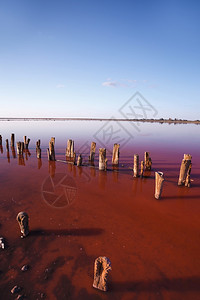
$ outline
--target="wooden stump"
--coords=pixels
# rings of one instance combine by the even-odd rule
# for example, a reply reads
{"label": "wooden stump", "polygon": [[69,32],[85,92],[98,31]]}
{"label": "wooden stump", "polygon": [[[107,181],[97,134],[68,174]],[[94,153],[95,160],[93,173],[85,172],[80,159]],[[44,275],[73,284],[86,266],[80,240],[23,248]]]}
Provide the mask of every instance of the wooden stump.
{"label": "wooden stump", "polygon": [[9,142],[7,138],[6,141],[6,151],[9,152]]}
{"label": "wooden stump", "polygon": [[95,153],[96,149],[96,144],[97,143],[93,142],[92,141],[91,146],[90,152],[89,159],[90,162],[94,162]]}
{"label": "wooden stump", "polygon": [[78,157],[77,162],[77,166],[82,166],[82,157],[81,153]]}
{"label": "wooden stump", "polygon": [[149,171],[148,170],[150,171],[151,170],[152,162],[151,158],[149,156],[149,152],[145,152],[144,159],[144,164],[145,170]]}
{"label": "wooden stump", "polygon": [[94,276],[93,287],[103,291],[107,291],[108,290],[107,281],[108,273],[111,269],[111,264],[110,260],[106,257],[102,257],[100,256],[95,260],[94,269]]}
{"label": "wooden stump", "polygon": [[120,144],[115,143],[113,148],[112,161],[113,166],[114,165],[118,165],[119,163],[119,150]]}
{"label": "wooden stump", "polygon": [[188,154],[184,154],[184,157],[181,164],[179,176],[178,183],[179,186],[184,184],[189,187],[190,185],[190,176],[192,163],[191,162],[192,156]]}
{"label": "wooden stump", "polygon": [[13,132],[11,135],[11,143],[10,144],[11,148],[15,146],[15,136]]}
{"label": "wooden stump", "polygon": [[17,142],[16,147],[17,145],[17,154],[19,155],[23,155],[24,147],[24,143],[22,142]]}
{"label": "wooden stump", "polygon": [[40,145],[40,141],[39,139],[36,143],[36,155],[39,160],[41,157],[41,150]]}
{"label": "wooden stump", "polygon": [[53,161],[57,160],[55,158],[55,151],[54,147],[55,143],[55,138],[51,138],[50,142],[49,143],[49,148],[47,150],[48,159],[49,161]]}
{"label": "wooden stump", "polygon": [[107,164],[106,153],[106,149],[104,148],[100,148],[99,151],[99,170],[101,170],[105,171],[107,168]]}
{"label": "wooden stump", "polygon": [[133,170],[134,172],[133,177],[138,177],[139,175],[139,156],[140,155],[136,154],[134,156],[134,163]]}
{"label": "wooden stump", "polygon": [[140,178],[143,178],[144,170],[144,161],[141,161],[141,167],[140,174]]}
{"label": "wooden stump", "polygon": [[156,199],[160,199],[162,191],[163,183],[164,179],[163,174],[162,172],[155,172],[155,197]]}
{"label": "wooden stump", "polygon": [[30,140],[28,137],[28,140],[26,136],[24,136],[24,147],[27,151],[28,150],[29,142],[30,144]]}
{"label": "wooden stump", "polygon": [[29,218],[27,213],[25,212],[22,212],[18,213],[18,214],[16,218],[18,222],[22,235],[21,238],[26,237],[29,233]]}
{"label": "wooden stump", "polygon": [[0,134],[0,148],[2,145],[2,136]]}

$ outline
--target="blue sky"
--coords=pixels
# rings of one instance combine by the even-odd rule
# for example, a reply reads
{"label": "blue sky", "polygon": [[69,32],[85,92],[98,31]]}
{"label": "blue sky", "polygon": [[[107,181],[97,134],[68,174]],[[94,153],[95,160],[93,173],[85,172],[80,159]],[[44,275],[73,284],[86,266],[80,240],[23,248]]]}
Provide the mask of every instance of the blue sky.
{"label": "blue sky", "polygon": [[[199,119],[200,105],[200,36],[199,1],[103,1],[80,0],[62,1],[39,0],[29,1],[25,0],[11,1],[0,2],[0,117],[118,117],[122,117],[119,110],[130,97],[139,91],[157,111],[156,117]],[[151,117],[151,111],[148,116]]]}

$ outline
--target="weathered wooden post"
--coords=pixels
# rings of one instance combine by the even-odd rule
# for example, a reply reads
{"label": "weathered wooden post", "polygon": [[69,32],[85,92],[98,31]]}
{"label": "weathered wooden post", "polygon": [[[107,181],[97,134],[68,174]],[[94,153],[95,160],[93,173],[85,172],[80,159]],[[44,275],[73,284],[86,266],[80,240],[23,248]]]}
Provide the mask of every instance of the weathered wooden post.
{"label": "weathered wooden post", "polygon": [[74,141],[70,139],[67,141],[66,156],[68,158],[72,158],[70,159],[74,158]]}
{"label": "weathered wooden post", "polygon": [[0,148],[2,145],[2,136],[0,134]]}
{"label": "weathered wooden post", "polygon": [[78,157],[77,162],[77,166],[82,166],[82,157],[81,153]]}
{"label": "weathered wooden post", "polygon": [[7,138],[6,141],[6,151],[9,152],[9,142]]}
{"label": "weathered wooden post", "polygon": [[50,142],[49,143],[49,148],[47,150],[48,159],[49,161],[53,161],[57,160],[55,158],[55,151],[54,147],[55,143],[55,138],[51,138]]}
{"label": "weathered wooden post", "polygon": [[18,213],[18,214],[16,218],[18,222],[22,235],[21,238],[26,237],[29,233],[29,218],[27,213],[25,212],[22,212]]}
{"label": "weathered wooden post", "polygon": [[106,257],[102,257],[100,256],[95,260],[94,269],[94,276],[93,287],[103,291],[107,291],[108,289],[107,281],[108,273],[112,268],[111,269],[111,264],[110,260]]}
{"label": "weathered wooden post", "polygon": [[93,142],[92,141],[91,146],[90,152],[89,159],[90,162],[94,162],[95,153],[96,149],[96,144],[97,143]]}
{"label": "weathered wooden post", "polygon": [[11,143],[10,144],[11,148],[14,147],[15,143],[15,136],[13,132],[11,135]]}
{"label": "weathered wooden post", "polygon": [[151,170],[152,162],[151,158],[149,156],[149,152],[145,152],[144,159],[144,164],[145,170]]}
{"label": "weathered wooden post", "polygon": [[185,181],[185,185],[186,187],[190,187],[191,185],[190,174],[191,172],[192,162],[189,166],[187,173],[186,180]]}
{"label": "weathered wooden post", "polygon": [[140,178],[143,178],[144,170],[144,161],[141,161],[141,167],[140,174]]}
{"label": "weathered wooden post", "polygon": [[134,156],[134,163],[133,170],[134,172],[133,177],[138,177],[139,175],[139,156],[140,155],[136,154]]}
{"label": "weathered wooden post", "polygon": [[114,165],[118,165],[119,163],[119,150],[120,144],[115,143],[113,148],[112,161],[113,166]]}
{"label": "weathered wooden post", "polygon": [[156,199],[160,199],[162,191],[163,183],[164,179],[163,174],[162,172],[155,172],[155,197]]}
{"label": "weathered wooden post", "polygon": [[40,145],[40,141],[39,139],[36,143],[36,155],[39,160],[41,157],[41,150]]}
{"label": "weathered wooden post", "polygon": [[30,142],[30,138],[26,139],[28,138],[25,136],[24,137],[24,146],[26,150],[28,150],[29,142]]}
{"label": "weathered wooden post", "polygon": [[20,155],[24,154],[23,153],[23,148],[22,141],[21,143],[20,141],[16,143],[17,150],[17,154]]}
{"label": "weathered wooden post", "polygon": [[[190,182],[188,184],[188,180],[190,181],[190,176],[192,163],[191,162],[192,156],[188,154],[184,154],[184,157],[181,164],[179,177],[178,184],[179,186],[182,185],[186,184],[186,186],[190,187]],[[186,183],[186,178],[188,174],[187,182]]]}
{"label": "weathered wooden post", "polygon": [[101,170],[106,171],[107,167],[106,151],[106,149],[104,148],[100,148],[99,151],[99,170]]}

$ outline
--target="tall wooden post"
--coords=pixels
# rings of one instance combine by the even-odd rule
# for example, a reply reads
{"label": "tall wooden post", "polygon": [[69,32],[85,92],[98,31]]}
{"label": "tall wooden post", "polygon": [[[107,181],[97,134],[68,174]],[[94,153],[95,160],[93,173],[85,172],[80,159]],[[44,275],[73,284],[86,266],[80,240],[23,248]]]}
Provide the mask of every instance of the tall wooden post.
{"label": "tall wooden post", "polygon": [[106,149],[104,148],[100,148],[99,151],[99,170],[101,170],[105,171],[107,168],[107,164],[106,153]]}
{"label": "tall wooden post", "polygon": [[7,138],[6,141],[6,151],[9,152],[9,142]]}
{"label": "tall wooden post", "polygon": [[2,136],[0,134],[0,148],[2,145]]}
{"label": "tall wooden post", "polygon": [[11,135],[11,143],[10,144],[11,148],[14,147],[15,143],[15,136],[13,132]]}
{"label": "tall wooden post", "polygon": [[113,148],[112,161],[113,166],[114,165],[118,165],[119,163],[119,150],[120,144],[115,143]]}
{"label": "tall wooden post", "polygon": [[29,142],[30,142],[30,138],[26,139],[28,138],[25,136],[24,137],[24,147],[27,151],[28,150]]}
{"label": "tall wooden post", "polygon": [[178,183],[179,187],[180,185],[184,185],[184,184],[189,187],[190,185],[190,176],[192,164],[191,162],[192,156],[188,154],[184,154],[184,157],[181,164],[179,178]]}
{"label": "tall wooden post", "polygon": [[47,150],[48,159],[49,161],[53,161],[57,160],[55,158],[55,151],[54,147],[55,143],[55,138],[51,138],[50,142],[49,143],[49,148]]}
{"label": "tall wooden post", "polygon": [[134,156],[134,163],[133,170],[134,172],[133,177],[138,177],[139,175],[139,156],[140,155],[136,154]]}
{"label": "tall wooden post", "polygon": [[40,141],[39,139],[36,143],[36,155],[39,160],[41,157],[41,150],[40,145]]}
{"label": "tall wooden post", "polygon": [[96,144],[97,143],[93,142],[92,141],[91,146],[89,158],[89,161],[94,162],[95,153],[96,149]]}
{"label": "tall wooden post", "polygon": [[70,139],[67,141],[66,156],[68,158],[74,158],[74,141]]}
{"label": "tall wooden post", "polygon": [[145,152],[144,159],[144,164],[145,170],[151,170],[152,162],[151,158],[149,156],[149,152]]}
{"label": "tall wooden post", "polygon": [[163,183],[164,179],[163,174],[162,172],[155,172],[155,197],[156,199],[160,199],[162,191]]}

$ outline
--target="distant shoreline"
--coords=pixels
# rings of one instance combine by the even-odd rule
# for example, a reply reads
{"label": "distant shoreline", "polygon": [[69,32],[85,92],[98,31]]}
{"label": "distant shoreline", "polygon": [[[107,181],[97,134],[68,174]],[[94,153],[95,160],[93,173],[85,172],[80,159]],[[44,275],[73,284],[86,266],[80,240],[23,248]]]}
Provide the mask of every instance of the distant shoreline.
{"label": "distant shoreline", "polygon": [[200,120],[190,120],[174,119],[168,118],[170,119],[162,119],[164,118],[158,119],[134,119],[114,118],[69,118],[59,118],[55,117],[57,118],[0,118],[0,121],[114,121],[133,122],[153,123],[159,123],[164,124],[162,123],[175,124],[194,124],[198,125],[200,124]]}

